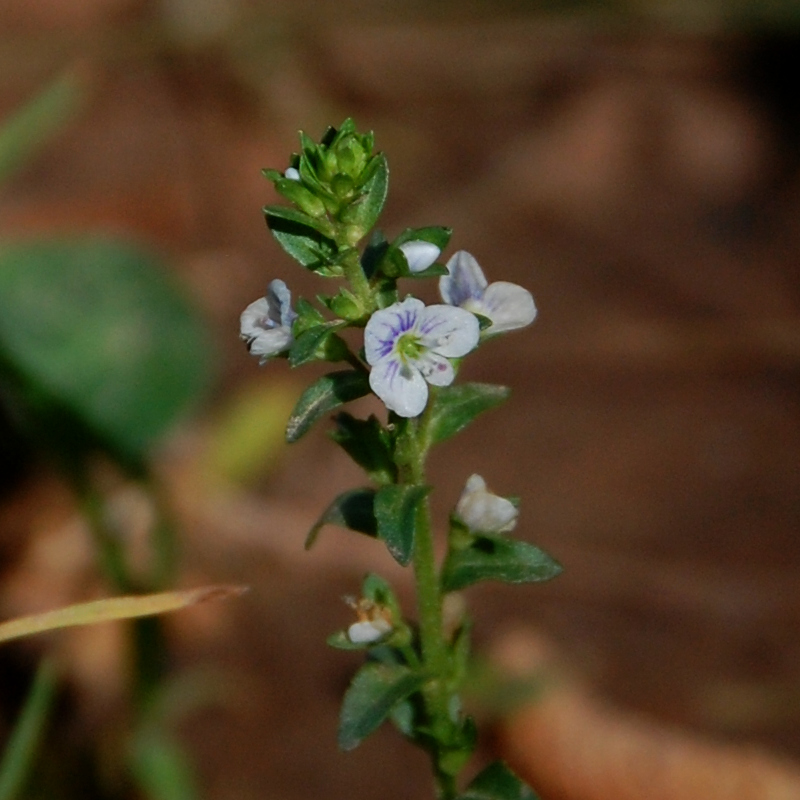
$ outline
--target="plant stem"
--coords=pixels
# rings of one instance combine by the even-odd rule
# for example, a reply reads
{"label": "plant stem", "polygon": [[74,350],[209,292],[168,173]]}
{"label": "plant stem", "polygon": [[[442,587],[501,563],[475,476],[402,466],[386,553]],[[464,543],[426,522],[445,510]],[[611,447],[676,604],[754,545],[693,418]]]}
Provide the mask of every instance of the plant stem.
{"label": "plant stem", "polygon": [[[413,562],[417,599],[420,645],[424,667],[432,677],[424,689],[423,694],[432,732],[437,740],[445,737],[452,727],[449,710],[450,702],[450,692],[447,679],[450,668],[450,659],[443,629],[442,598],[439,575],[436,562],[429,501],[427,496],[417,508]],[[413,454],[408,465],[408,477],[411,483],[422,486],[425,481],[425,461],[427,454],[425,424],[427,418],[423,417],[418,424],[409,423],[407,430],[414,440]],[[440,768],[438,750],[433,750],[431,755],[439,800],[452,800],[456,795],[455,777]]]}
{"label": "plant stem", "polygon": [[95,544],[97,557],[101,571],[117,591],[130,592],[134,588],[128,572],[123,545],[115,532],[109,529],[105,519],[105,502],[100,492],[86,479],[79,482],[76,486],[78,496],[82,510],[86,517]]}
{"label": "plant stem", "polygon": [[375,309],[375,303],[372,290],[362,268],[357,250],[351,249],[347,254],[343,261],[345,276],[357,298],[361,301],[364,309],[368,313]]}

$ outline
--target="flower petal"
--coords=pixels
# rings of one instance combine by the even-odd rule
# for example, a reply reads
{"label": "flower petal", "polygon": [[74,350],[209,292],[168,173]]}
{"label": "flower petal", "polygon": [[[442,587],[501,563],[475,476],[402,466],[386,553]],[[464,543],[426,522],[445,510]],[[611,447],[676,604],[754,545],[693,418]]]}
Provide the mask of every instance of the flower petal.
{"label": "flower petal", "polygon": [[284,177],[288,179],[296,181],[300,181],[301,177],[299,171],[293,167],[288,167],[284,173]]}
{"label": "flower petal", "polygon": [[446,264],[449,274],[441,277],[439,283],[440,295],[446,304],[456,306],[462,306],[468,299],[481,299],[487,286],[487,281],[480,266],[477,261],[469,252],[461,250],[455,253]]}
{"label": "flower petal", "polygon": [[364,334],[365,356],[368,363],[374,366],[392,353],[399,337],[417,326],[419,316],[425,307],[423,302],[415,298],[408,298],[400,303],[396,303],[389,307],[375,312],[370,318],[366,325]]}
{"label": "flower petal", "polygon": [[269,317],[270,309],[269,303],[266,297],[262,297],[247,306],[240,316],[240,338],[244,340],[248,341],[260,335],[264,330],[272,327]]}
{"label": "flower petal", "polygon": [[420,240],[414,240],[403,243],[398,247],[406,259],[410,272],[415,273],[423,271],[432,265],[441,253],[441,249],[435,245],[429,242]]}
{"label": "flower petal", "polygon": [[426,307],[421,314],[417,328],[422,345],[436,353],[451,358],[464,356],[478,345],[480,331],[478,321],[470,312],[448,305],[439,304]]}
{"label": "flower petal", "polygon": [[356,622],[349,626],[347,633],[349,640],[355,644],[364,644],[374,642],[382,638],[393,629],[391,624],[380,618],[373,620],[368,620]]}
{"label": "flower petal", "polygon": [[418,416],[425,408],[428,397],[428,387],[419,370],[413,366],[404,365],[398,357],[388,357],[380,360],[370,372],[369,383],[375,394],[383,401],[387,408],[406,418]]}
{"label": "flower petal", "polygon": [[283,280],[275,279],[269,283],[267,294],[270,310],[269,316],[271,320],[284,326],[290,326],[298,315],[291,309],[291,293],[286,284]]}
{"label": "flower petal", "polygon": [[492,326],[485,331],[488,336],[525,327],[533,322],[537,314],[534,300],[530,292],[519,285],[503,281],[498,281],[489,285],[478,308],[478,303],[472,309],[486,316],[492,321]]}
{"label": "flower petal", "polygon": [[515,527],[518,515],[518,509],[507,499],[494,494],[487,489],[486,484],[481,476],[474,474],[468,480],[456,506],[456,515],[472,532],[495,533],[508,532]]}
{"label": "flower petal", "polygon": [[281,326],[277,326],[271,329],[261,331],[258,335],[248,341],[248,349],[251,355],[257,356],[261,357],[262,363],[267,359],[286,350],[291,346],[293,339],[291,329]]}
{"label": "flower petal", "polygon": [[451,384],[455,377],[455,372],[451,363],[446,358],[431,351],[427,351],[420,356],[415,363],[423,377],[430,385],[439,386],[446,386]]}

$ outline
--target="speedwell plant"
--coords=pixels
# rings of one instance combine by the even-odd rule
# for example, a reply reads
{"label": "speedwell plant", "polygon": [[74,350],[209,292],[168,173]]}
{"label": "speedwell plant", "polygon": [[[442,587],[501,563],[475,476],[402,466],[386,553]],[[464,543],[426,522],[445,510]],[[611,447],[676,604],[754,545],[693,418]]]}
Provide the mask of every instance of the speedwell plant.
{"label": "speedwell plant", "polygon": [[[448,595],[485,579],[516,583],[548,580],[561,572],[558,564],[539,548],[509,536],[518,519],[517,501],[492,494],[481,475],[467,476],[463,492],[449,519],[446,555],[436,560],[425,467],[430,448],[458,433],[482,412],[501,404],[510,394],[506,387],[477,383],[455,383],[461,360],[490,339],[533,323],[537,310],[527,289],[504,281],[489,283],[475,257],[464,251],[455,252],[443,266],[439,261],[452,232],[443,226],[408,229],[390,240],[374,228],[388,196],[388,168],[384,154],[374,152],[373,133],[359,134],[350,118],[337,129],[330,128],[318,143],[301,133],[301,148],[285,171],[265,170],[265,175],[291,204],[265,208],[268,227],[282,248],[303,267],[324,278],[339,279],[331,293],[318,295],[316,305],[300,297],[294,303],[288,286],[277,278],[269,284],[266,296],[252,303],[241,315],[241,337],[261,363],[275,357],[287,358],[293,368],[315,360],[342,364],[305,389],[288,422],[286,438],[294,443],[318,420],[334,411],[332,438],[366,473],[372,485],[348,491],[335,498],[310,531],[306,544],[310,547],[325,524],[338,525],[381,540],[398,563],[413,568],[417,598],[417,622],[408,620],[388,582],[373,573],[364,579],[360,598],[352,601],[355,622],[327,640],[334,648],[366,650],[366,663],[357,671],[344,697],[338,740],[343,750],[355,748],[387,719],[406,737],[429,753],[439,800],[522,800],[535,795],[501,762],[488,766],[464,789],[457,778],[477,745],[475,723],[462,710],[459,694],[467,671],[470,624],[466,616],[446,620],[442,605]],[[437,279],[441,302],[428,305],[398,288],[401,280]],[[339,408],[372,392],[386,406],[386,417],[361,419]],[[364,332],[355,349],[342,334],[348,328]]]}

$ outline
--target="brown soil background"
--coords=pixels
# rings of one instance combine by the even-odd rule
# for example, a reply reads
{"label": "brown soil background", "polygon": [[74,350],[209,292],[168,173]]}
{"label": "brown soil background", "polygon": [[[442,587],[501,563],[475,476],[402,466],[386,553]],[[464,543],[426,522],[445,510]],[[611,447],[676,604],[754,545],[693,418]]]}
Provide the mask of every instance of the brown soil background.
{"label": "brown soil background", "polygon": [[[800,40],[788,35],[729,30],[713,15],[694,28],[631,18],[536,13],[518,5],[490,14],[484,6],[379,9],[350,4],[198,2],[193,11],[180,2],[0,2],[0,114],[5,114],[62,67],[88,75],[91,92],[82,116],[0,193],[0,231],[4,236],[80,230],[114,231],[162,249],[206,315],[219,346],[219,380],[200,420],[187,426],[162,460],[185,523],[186,582],[233,581],[254,587],[245,600],[175,621],[176,666],[212,665],[222,673],[226,699],[183,726],[209,800],[367,796],[402,799],[427,792],[426,762],[386,729],[352,755],[335,750],[336,703],[357,660],[325,648],[322,638],[349,621],[341,596],[355,591],[366,568],[398,575],[379,547],[331,529],[311,555],[301,552],[305,529],[336,492],[361,480],[319,430],[291,450],[248,492],[205,492],[192,468],[208,427],[238,388],[307,379],[277,363],[259,370],[237,341],[238,314],[276,276],[309,297],[320,286],[283,256],[266,231],[259,207],[273,199],[261,167],[284,167],[301,128],[314,135],[351,114],[361,129],[373,128],[393,174],[382,228],[391,233],[418,223],[451,225],[453,248],[473,251],[491,279],[515,280],[532,290],[541,314],[533,327],[483,348],[464,368],[465,378],[510,384],[513,398],[436,455],[432,468],[437,513],[445,514],[470,472],[479,471],[496,491],[524,498],[518,534],[548,550],[566,566],[562,578],[543,587],[479,587],[469,594],[479,646],[488,646],[504,629],[532,627],[561,653],[561,663],[609,700],[681,728],[800,759],[800,389],[800,270],[797,88],[786,78],[800,59]],[[5,506],[0,518],[6,567],[4,611],[48,600],[80,597],[80,564],[67,577],[30,581],[32,539],[62,528],[66,502],[50,478],[35,476]],[[77,669],[88,726],[101,730],[104,698],[115,696],[106,668],[112,646],[94,640],[98,655]]]}

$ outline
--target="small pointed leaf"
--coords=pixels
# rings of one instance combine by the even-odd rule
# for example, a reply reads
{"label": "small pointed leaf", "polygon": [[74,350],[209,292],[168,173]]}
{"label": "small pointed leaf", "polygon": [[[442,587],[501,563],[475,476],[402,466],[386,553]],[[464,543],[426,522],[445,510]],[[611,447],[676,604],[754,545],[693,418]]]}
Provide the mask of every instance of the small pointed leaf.
{"label": "small pointed leaf", "polygon": [[563,569],[550,555],[532,544],[498,535],[480,534],[467,548],[450,551],[443,566],[442,583],[444,591],[456,591],[483,580],[493,580],[509,583],[541,582],[555,578]]}
{"label": "small pointed leaf", "polygon": [[386,545],[392,556],[404,567],[408,564],[413,554],[418,506],[430,491],[431,487],[418,485],[389,485],[379,489],[375,497],[375,516],[377,520],[377,535]]}
{"label": "small pointed leaf", "polygon": [[432,444],[449,438],[462,430],[480,413],[501,404],[508,398],[510,391],[507,387],[497,385],[476,383],[455,384],[441,389],[436,394],[430,414],[430,420],[428,428],[428,436]]}
{"label": "small pointed leaf", "polygon": [[335,334],[336,330],[341,328],[347,323],[336,321],[315,326],[306,330],[295,339],[289,351],[289,363],[293,368],[315,360],[325,360],[330,362],[341,361],[347,350],[346,344]]}
{"label": "small pointed leaf", "polygon": [[376,536],[377,526],[374,513],[375,490],[367,488],[361,488],[347,491],[337,496],[320,517],[311,529],[306,539],[305,548],[309,549],[314,543],[322,527],[328,524],[335,525],[371,536]]}
{"label": "small pointed leaf", "polygon": [[370,390],[367,373],[354,370],[345,370],[327,374],[306,389],[301,396],[287,424],[286,435],[287,441],[294,442],[300,439],[318,419],[330,411],[346,403],[366,395]]}
{"label": "small pointed leaf", "polygon": [[358,225],[365,234],[373,228],[379,217],[384,205],[388,190],[388,166],[384,155],[380,153],[374,157],[374,161],[366,169],[371,174],[361,188],[362,196],[352,207],[352,211],[348,216],[350,222]]}
{"label": "small pointed leaf", "polygon": [[341,713],[338,738],[340,748],[345,751],[354,749],[370,734],[376,730],[399,703],[420,689],[425,681],[425,676],[403,665],[390,665],[371,662],[363,666],[356,674],[344,697]]}
{"label": "small pointed leaf", "polygon": [[341,275],[341,269],[330,266],[336,254],[337,250],[335,242],[326,236],[315,227],[318,223],[313,218],[289,208],[280,206],[272,206],[264,209],[269,229],[284,251],[305,267],[324,275]]}

